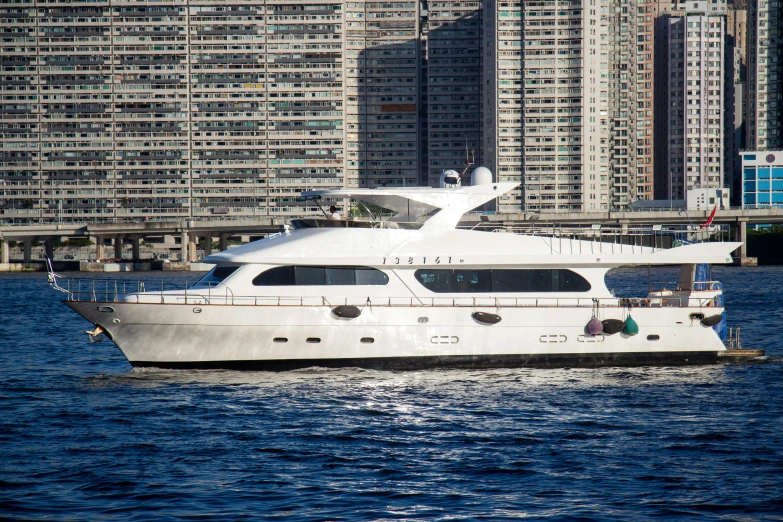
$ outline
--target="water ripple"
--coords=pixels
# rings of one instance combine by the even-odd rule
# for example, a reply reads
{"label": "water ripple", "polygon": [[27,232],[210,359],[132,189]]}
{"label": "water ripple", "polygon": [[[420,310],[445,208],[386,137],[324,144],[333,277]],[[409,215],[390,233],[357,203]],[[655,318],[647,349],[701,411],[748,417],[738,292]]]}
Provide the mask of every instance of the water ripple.
{"label": "water ripple", "polygon": [[[731,323],[742,323],[744,345],[769,350],[765,364],[669,368],[439,370],[407,372],[315,368],[285,373],[213,371],[132,370],[111,343],[89,344],[81,333],[89,326],[65,307],[45,287],[40,275],[1,275],[0,320],[6,329],[0,348],[0,518],[47,520],[245,520],[251,518],[330,520],[509,520],[524,517],[569,520],[645,519],[778,520],[783,509],[783,353],[769,329],[783,318],[783,305],[758,289],[781,285],[783,269],[752,269],[713,268],[713,274],[725,283]],[[638,291],[647,280],[644,271],[622,269],[610,287]]]}

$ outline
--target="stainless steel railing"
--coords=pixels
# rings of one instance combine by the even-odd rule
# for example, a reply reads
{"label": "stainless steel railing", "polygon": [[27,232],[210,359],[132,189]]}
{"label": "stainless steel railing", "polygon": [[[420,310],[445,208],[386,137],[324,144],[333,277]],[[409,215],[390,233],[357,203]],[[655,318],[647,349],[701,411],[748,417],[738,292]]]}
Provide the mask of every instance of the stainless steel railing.
{"label": "stainless steel railing", "polygon": [[134,281],[110,279],[89,279],[67,278],[50,273],[50,286],[66,294],[69,301],[82,301],[108,303],[154,304],[159,303],[235,306],[326,306],[351,305],[361,307],[456,307],[489,308],[594,308],[697,307],[711,307],[714,299],[677,295],[630,298],[606,297],[602,298],[550,297],[414,297],[286,296],[255,296],[235,295],[231,288],[220,283],[175,283],[163,281]]}

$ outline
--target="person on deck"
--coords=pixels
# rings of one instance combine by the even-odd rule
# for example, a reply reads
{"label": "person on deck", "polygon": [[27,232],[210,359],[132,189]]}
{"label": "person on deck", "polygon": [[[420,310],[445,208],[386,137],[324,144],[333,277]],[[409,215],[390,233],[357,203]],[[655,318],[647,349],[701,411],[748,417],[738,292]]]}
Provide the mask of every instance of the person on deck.
{"label": "person on deck", "polygon": [[341,220],[341,215],[337,212],[337,208],[333,205],[329,209],[331,214],[328,219],[331,220]]}

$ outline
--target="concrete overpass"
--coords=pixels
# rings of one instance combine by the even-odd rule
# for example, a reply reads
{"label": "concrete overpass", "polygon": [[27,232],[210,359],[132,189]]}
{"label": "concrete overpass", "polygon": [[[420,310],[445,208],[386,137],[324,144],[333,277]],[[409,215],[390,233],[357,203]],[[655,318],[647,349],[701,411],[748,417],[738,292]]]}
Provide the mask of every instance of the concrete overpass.
{"label": "concrete overpass", "polygon": [[[1,249],[0,263],[8,263],[8,252],[7,241],[23,241],[25,262],[29,262],[32,240],[43,240],[49,255],[53,253],[52,240],[57,237],[91,237],[96,239],[96,256],[100,259],[105,258],[104,239],[110,238],[114,239],[115,257],[120,258],[123,240],[131,240],[134,259],[138,259],[140,241],[148,236],[179,235],[181,239],[182,259],[191,261],[195,260],[197,242],[203,238],[219,237],[219,250],[225,250],[229,236],[266,234],[279,232],[289,218],[263,218],[155,221],[108,223],[44,224],[0,226]],[[711,211],[687,211],[674,209],[668,210],[609,212],[555,213],[468,214],[460,221],[460,226],[493,228],[508,227],[553,227],[564,228],[597,225],[625,225],[632,227],[659,224],[679,225],[700,224],[706,221]],[[746,226],[757,224],[783,224],[783,209],[777,208],[762,209],[734,209],[717,211],[713,223],[731,226],[731,238],[746,243]],[[205,242],[205,255],[210,255],[212,244],[209,240]],[[746,249],[744,245],[737,257],[746,258]]]}
{"label": "concrete overpass", "polygon": [[228,238],[235,235],[251,235],[275,233],[281,230],[286,219],[257,218],[257,219],[221,220],[189,220],[110,223],[40,224],[5,226],[0,228],[0,238],[2,242],[0,256],[0,263],[8,263],[8,241],[18,241],[23,243],[24,262],[30,262],[32,241],[36,240],[44,242],[47,255],[51,258],[53,254],[53,239],[58,237],[77,238],[95,238],[97,259],[105,259],[104,242],[108,237],[113,240],[115,252],[113,257],[122,258],[122,243],[127,240],[131,241],[134,260],[139,260],[140,241],[148,236],[181,236],[182,260],[195,261],[197,243],[200,239],[209,238],[204,244],[206,256],[212,251],[212,238],[218,237],[220,250],[226,250]]}

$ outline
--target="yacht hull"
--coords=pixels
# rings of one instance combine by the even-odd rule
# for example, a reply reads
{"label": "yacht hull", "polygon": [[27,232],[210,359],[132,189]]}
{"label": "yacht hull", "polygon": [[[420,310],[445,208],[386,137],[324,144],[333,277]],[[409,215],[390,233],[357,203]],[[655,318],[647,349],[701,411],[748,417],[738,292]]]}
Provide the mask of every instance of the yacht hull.
{"label": "yacht hull", "polygon": [[[359,317],[349,319],[336,317],[328,306],[247,306],[66,301],[67,305],[95,325],[100,326],[134,366],[168,368],[262,370],[279,371],[310,367],[353,367],[385,369],[529,367],[578,367],[709,364],[717,361],[718,352],[725,349],[716,333],[689,315],[705,311],[698,308],[633,308],[631,312],[639,327],[639,335],[590,335],[585,328],[592,315],[590,308],[545,307],[482,308],[478,310],[500,316],[498,324],[484,324],[473,318],[477,308],[454,306],[403,306],[365,307]],[[625,319],[628,308],[602,308],[599,319]],[[721,313],[721,308],[710,308],[710,314]]]}

